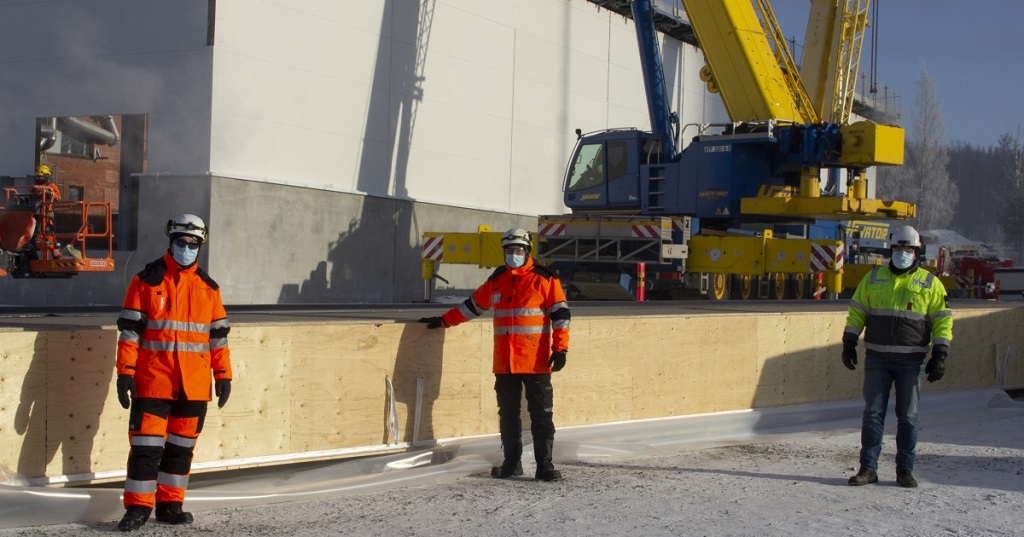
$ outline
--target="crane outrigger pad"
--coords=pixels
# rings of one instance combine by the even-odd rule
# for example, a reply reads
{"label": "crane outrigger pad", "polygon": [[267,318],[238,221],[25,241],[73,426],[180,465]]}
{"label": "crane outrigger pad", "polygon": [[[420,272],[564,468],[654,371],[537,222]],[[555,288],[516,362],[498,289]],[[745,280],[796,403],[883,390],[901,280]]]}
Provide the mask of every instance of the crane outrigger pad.
{"label": "crane outrigger pad", "polygon": [[892,200],[882,200],[867,198],[835,197],[772,197],[742,198],[741,203],[742,214],[793,217],[826,220],[884,220],[912,218],[916,216],[916,204]]}

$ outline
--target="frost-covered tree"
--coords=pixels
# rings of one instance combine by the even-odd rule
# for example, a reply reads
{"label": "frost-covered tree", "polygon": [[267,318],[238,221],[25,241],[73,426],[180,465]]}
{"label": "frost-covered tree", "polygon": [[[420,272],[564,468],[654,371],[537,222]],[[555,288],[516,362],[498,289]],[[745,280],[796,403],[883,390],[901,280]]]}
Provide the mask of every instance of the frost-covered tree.
{"label": "frost-covered tree", "polygon": [[1000,226],[1008,242],[1016,250],[1016,259],[1021,259],[1024,252],[1024,146],[1022,142],[1024,134],[1019,126],[1015,134],[1007,133],[1000,137],[998,144],[997,153],[1004,158],[1002,180],[1000,182],[1005,193],[1005,203],[1000,220]]}
{"label": "frost-covered tree", "polygon": [[920,230],[947,228],[953,220],[958,201],[958,189],[951,180],[948,171],[949,156],[947,152],[945,123],[941,107],[941,100],[934,80],[922,65],[920,76],[915,84],[916,99],[912,115],[912,123],[907,135],[904,167],[883,167],[878,172],[877,192],[880,197],[915,203],[917,207],[917,217],[909,222]]}

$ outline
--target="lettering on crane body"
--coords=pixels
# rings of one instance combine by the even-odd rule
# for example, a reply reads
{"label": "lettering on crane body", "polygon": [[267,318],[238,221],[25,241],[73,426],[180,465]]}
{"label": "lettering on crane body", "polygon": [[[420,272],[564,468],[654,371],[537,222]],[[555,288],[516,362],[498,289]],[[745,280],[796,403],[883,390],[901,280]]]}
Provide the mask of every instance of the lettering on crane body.
{"label": "lettering on crane body", "polygon": [[797,193],[796,187],[783,185],[763,185],[760,186],[758,193],[758,197],[794,197]]}
{"label": "lettering on crane body", "polygon": [[855,221],[850,223],[849,228],[852,231],[859,231],[861,239],[881,240],[882,241],[888,240],[889,230],[889,225],[884,223],[864,222]]}

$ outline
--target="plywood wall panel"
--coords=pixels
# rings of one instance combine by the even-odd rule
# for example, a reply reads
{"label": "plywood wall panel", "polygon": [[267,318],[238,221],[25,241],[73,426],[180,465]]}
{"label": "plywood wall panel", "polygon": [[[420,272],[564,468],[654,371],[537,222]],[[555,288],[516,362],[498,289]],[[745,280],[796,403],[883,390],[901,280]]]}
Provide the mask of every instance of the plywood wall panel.
{"label": "plywood wall panel", "polygon": [[[211,405],[195,459],[209,467],[240,465],[355,450],[401,448],[416,440],[425,445],[438,439],[498,433],[498,421],[491,369],[492,332],[490,319],[484,318],[445,330],[428,330],[420,323],[357,321],[235,325],[229,337],[235,374],[231,398],[223,410]],[[812,402],[859,399],[863,368],[848,372],[839,361],[845,312],[719,314],[715,313],[625,317],[580,316],[574,319],[567,369],[553,375],[556,427],[561,427]],[[0,330],[0,467],[43,482],[123,471],[127,450],[126,432],[128,413],[117,404],[113,366],[117,334],[113,326],[87,330],[44,327],[34,331]],[[954,342],[945,380],[924,386],[926,392],[1024,384],[1024,308],[996,308],[955,310]],[[397,436],[391,435],[387,377],[394,388]],[[417,379],[422,379],[420,422],[416,430]]]}

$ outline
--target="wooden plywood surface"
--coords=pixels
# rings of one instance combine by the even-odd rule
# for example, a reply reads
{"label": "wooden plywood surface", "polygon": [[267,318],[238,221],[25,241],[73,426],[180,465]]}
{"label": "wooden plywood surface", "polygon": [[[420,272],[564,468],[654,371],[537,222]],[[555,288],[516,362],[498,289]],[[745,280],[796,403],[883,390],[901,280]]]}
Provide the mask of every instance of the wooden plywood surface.
{"label": "wooden plywood surface", "polygon": [[[237,324],[229,337],[235,374],[231,399],[223,410],[211,404],[204,432],[197,447],[196,462],[213,466],[281,460],[311,453],[344,453],[362,449],[393,449],[443,438],[496,434],[498,421],[491,369],[491,323],[484,319],[443,330],[427,330],[420,323],[367,321]],[[589,316],[574,318],[567,368],[553,376],[556,425],[560,427],[801,403],[859,399],[862,369],[847,371],[839,361],[845,313],[690,313],[685,314],[617,317]],[[113,326],[87,330],[47,327],[35,331],[0,329],[0,467],[39,480],[122,472],[128,451],[126,430],[128,414],[117,402],[113,373],[117,334]],[[956,311],[953,349],[943,382],[925,385],[925,390],[948,390],[1024,384],[1024,308]],[[395,403],[392,411],[386,379],[391,381]]]}

